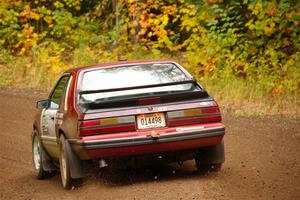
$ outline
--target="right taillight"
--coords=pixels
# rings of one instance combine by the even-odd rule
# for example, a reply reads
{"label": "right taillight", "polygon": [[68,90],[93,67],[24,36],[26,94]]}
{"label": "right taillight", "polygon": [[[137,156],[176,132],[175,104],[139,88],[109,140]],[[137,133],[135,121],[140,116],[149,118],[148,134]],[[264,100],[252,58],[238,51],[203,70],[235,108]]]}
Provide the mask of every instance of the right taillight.
{"label": "right taillight", "polygon": [[185,110],[173,111],[167,113],[168,122],[168,126],[177,126],[195,124],[197,124],[218,122],[222,121],[220,111],[217,105],[211,107],[198,108]]}

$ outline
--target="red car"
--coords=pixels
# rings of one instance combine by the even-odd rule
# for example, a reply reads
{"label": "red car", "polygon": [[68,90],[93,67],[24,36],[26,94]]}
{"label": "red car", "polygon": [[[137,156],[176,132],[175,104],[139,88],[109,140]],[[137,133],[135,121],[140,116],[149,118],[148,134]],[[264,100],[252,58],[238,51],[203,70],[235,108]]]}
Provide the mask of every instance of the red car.
{"label": "red car", "polygon": [[160,160],[168,162],[182,162],[186,160],[195,159],[198,169],[206,169],[212,167],[219,169],[224,161],[224,151],[223,138],[225,131],[218,105],[214,100],[188,72],[176,62],[169,60],[141,60],[139,61],[122,61],[113,63],[99,64],[76,68],[65,72],[58,81],[50,94],[48,99],[37,102],[38,111],[33,124],[32,145],[33,164],[37,178],[43,179],[47,173],[52,171],[59,167],[61,172],[62,186],[67,189],[71,187],[74,179],[82,178],[85,174],[83,168],[86,160],[95,160],[101,164],[108,163],[114,159],[128,159],[146,157],[153,162]]}

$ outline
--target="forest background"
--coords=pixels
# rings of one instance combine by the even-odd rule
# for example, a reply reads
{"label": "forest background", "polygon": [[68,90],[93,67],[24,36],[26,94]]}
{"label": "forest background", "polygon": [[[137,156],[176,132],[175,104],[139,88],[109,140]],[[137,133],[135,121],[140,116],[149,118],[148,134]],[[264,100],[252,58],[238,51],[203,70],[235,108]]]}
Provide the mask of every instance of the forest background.
{"label": "forest background", "polygon": [[0,88],[32,88],[48,90],[52,87],[62,72],[72,67],[95,63],[115,61],[122,57],[129,59],[154,59],[169,58],[177,61],[196,77],[199,81],[221,105],[223,112],[232,113],[236,115],[248,115],[281,116],[299,119],[300,57],[300,2],[296,0],[241,0],[237,1],[221,0],[102,0],[0,0]]}

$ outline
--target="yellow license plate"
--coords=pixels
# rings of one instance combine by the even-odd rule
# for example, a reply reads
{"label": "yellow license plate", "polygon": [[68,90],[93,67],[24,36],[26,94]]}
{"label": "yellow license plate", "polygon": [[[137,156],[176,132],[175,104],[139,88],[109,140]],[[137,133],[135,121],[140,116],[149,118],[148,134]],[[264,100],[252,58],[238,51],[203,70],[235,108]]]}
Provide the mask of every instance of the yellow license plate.
{"label": "yellow license plate", "polygon": [[138,129],[144,129],[153,128],[164,127],[166,126],[166,122],[164,113],[153,113],[151,114],[147,114],[137,115],[137,123]]}

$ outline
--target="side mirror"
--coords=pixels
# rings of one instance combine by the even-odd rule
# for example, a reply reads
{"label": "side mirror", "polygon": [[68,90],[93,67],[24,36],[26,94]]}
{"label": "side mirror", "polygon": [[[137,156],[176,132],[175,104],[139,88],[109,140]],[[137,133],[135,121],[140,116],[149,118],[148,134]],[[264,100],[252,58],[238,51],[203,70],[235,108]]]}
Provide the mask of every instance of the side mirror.
{"label": "side mirror", "polygon": [[37,101],[36,106],[36,108],[40,109],[44,109],[44,108],[48,107],[49,102],[48,98],[47,100],[43,100]]}

